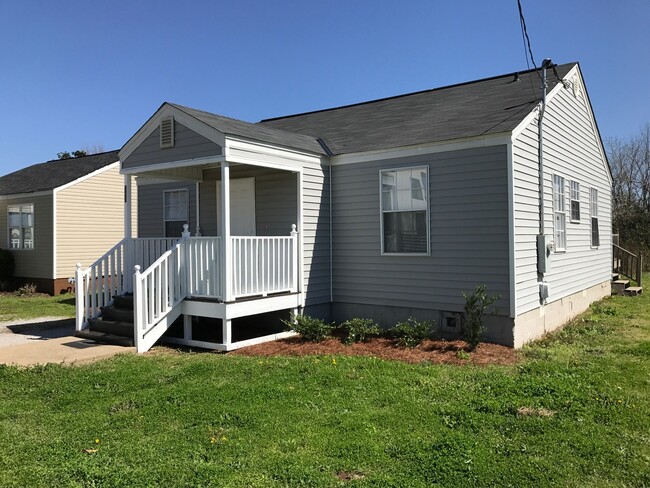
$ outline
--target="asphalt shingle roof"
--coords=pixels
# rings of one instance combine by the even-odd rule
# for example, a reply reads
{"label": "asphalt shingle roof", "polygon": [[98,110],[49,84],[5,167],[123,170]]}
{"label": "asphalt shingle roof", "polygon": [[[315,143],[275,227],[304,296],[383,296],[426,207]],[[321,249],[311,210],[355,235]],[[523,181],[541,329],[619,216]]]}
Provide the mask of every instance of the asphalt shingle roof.
{"label": "asphalt shingle roof", "polygon": [[61,160],[53,160],[42,163],[35,164],[4,176],[0,177],[0,195],[8,195],[52,190],[119,160],[118,151],[111,151],[77,158],[73,158]]}
{"label": "asphalt shingle roof", "polygon": [[199,120],[225,134],[233,135],[289,147],[296,149],[300,149],[319,154],[325,154],[324,150],[318,142],[316,137],[289,132],[270,127],[264,126],[235,119],[195,109],[172,103],[168,104]]}
{"label": "asphalt shingle roof", "polygon": [[[511,131],[526,117],[539,101],[541,96],[541,78],[538,70],[519,73],[516,81],[515,73],[451,86],[341,107],[261,121],[259,125],[266,127],[320,138],[334,155],[422,144]],[[559,76],[564,77],[577,63],[568,63],[556,67]],[[559,82],[552,70],[547,70],[549,91]]]}

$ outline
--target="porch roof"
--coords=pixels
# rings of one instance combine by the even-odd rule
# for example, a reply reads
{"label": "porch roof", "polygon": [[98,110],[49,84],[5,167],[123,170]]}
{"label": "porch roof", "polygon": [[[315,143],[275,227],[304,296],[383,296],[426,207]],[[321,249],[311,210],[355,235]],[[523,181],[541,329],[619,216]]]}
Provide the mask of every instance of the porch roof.
{"label": "porch roof", "polygon": [[215,114],[172,103],[167,102],[167,104],[177,109],[217,130],[223,134],[241,137],[258,141],[305,151],[321,155],[326,155],[326,153],[316,137],[289,132],[282,130],[251,123]]}

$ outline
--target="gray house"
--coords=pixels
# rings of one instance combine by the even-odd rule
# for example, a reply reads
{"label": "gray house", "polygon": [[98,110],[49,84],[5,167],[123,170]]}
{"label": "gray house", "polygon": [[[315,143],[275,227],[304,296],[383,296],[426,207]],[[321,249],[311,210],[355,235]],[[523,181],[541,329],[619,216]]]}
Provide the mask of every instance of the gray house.
{"label": "gray house", "polygon": [[[113,296],[133,292],[135,339],[139,350],[146,350],[182,315],[185,322],[176,342],[225,350],[284,336],[276,332],[237,341],[247,317],[287,309],[337,321],[353,317],[371,317],[387,327],[410,316],[434,320],[449,332],[461,332],[462,293],[482,284],[501,297],[488,324],[488,339],[517,347],[561,325],[610,292],[612,246],[610,212],[611,175],[578,63],[569,63],[549,70],[546,101],[542,103],[539,69],[347,106],[249,123],[165,102],[119,152],[127,189],[135,176],[138,183],[138,239],[129,236],[90,268],[78,270],[78,279],[89,291],[79,302],[78,329],[96,324],[104,306],[104,323]],[[219,332],[212,341],[198,340],[198,325]],[[540,112],[543,116],[543,136],[539,132]]]}

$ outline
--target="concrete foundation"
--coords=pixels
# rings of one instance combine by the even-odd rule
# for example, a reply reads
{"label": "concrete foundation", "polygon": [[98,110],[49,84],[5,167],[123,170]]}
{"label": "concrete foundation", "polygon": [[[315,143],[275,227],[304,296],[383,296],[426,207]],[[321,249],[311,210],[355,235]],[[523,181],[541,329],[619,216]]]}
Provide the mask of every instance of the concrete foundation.
{"label": "concrete foundation", "polygon": [[518,348],[529,342],[538,338],[547,333],[559,328],[576,316],[587,310],[590,304],[607,296],[611,295],[611,281],[606,281],[582,291],[552,302],[517,316],[515,320],[514,348]]}

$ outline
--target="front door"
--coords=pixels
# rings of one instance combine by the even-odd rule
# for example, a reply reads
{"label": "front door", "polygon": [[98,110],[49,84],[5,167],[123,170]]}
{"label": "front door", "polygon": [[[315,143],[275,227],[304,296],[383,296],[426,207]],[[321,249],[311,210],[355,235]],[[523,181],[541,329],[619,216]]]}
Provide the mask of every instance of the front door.
{"label": "front door", "polygon": [[[252,236],[256,235],[255,211],[255,178],[239,178],[230,180],[230,203],[231,235],[236,236]],[[217,215],[220,215],[221,189],[221,183],[217,181]],[[218,230],[220,236],[221,232],[220,222],[218,222]]]}

